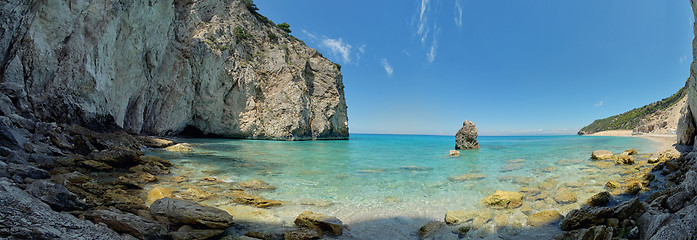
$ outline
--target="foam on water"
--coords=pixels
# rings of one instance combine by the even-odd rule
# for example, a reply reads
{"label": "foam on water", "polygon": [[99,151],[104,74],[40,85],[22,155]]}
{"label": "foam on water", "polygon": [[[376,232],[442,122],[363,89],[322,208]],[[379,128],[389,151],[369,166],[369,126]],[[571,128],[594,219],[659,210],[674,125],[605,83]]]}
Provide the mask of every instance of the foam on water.
{"label": "foam on water", "polygon": [[[462,150],[459,157],[448,157],[448,151],[454,148],[454,136],[376,135],[352,134],[349,141],[313,141],[291,142],[217,139],[180,139],[194,145],[195,154],[179,154],[153,151],[180,167],[173,169],[173,175],[183,174],[195,179],[210,176],[229,182],[239,182],[258,178],[278,188],[273,192],[257,192],[265,198],[287,201],[284,205],[265,212],[273,217],[266,217],[280,225],[292,226],[293,219],[303,210],[310,210],[337,217],[354,227],[348,237],[382,236],[380,235],[413,237],[416,229],[429,220],[442,220],[446,210],[483,208],[479,200],[497,190],[518,191],[522,185],[511,181],[512,177],[533,177],[531,185],[553,177],[562,184],[582,181],[590,173],[584,172],[591,152],[598,149],[606,149],[616,153],[631,148],[636,148],[646,154],[655,150],[650,140],[630,137],[551,136],[535,137],[479,137],[480,150]],[[447,178],[466,173],[478,173],[486,175],[484,179],[456,182],[451,181]],[[591,189],[576,193],[582,202],[595,192]],[[598,191],[602,190],[601,184],[594,183]]]}

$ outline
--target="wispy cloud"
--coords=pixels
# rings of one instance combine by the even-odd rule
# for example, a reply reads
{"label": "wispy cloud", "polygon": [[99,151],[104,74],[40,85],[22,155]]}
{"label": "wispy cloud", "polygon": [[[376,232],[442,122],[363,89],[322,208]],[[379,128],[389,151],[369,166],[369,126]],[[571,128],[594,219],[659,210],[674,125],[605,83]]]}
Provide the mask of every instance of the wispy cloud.
{"label": "wispy cloud", "polygon": [[682,63],[686,61],[687,61],[688,56],[687,58],[687,56],[682,56],[680,59],[680,63]]}
{"label": "wispy cloud", "polygon": [[502,130],[491,132],[484,132],[479,136],[484,135],[502,136],[515,135],[561,135],[574,134],[576,131],[572,129],[564,128],[560,128],[558,129],[535,129],[513,130]]}
{"label": "wispy cloud", "polygon": [[350,63],[351,61],[351,50],[352,46],[350,44],[346,43],[340,38],[336,39],[328,38],[324,38],[321,42],[322,46],[327,48],[335,55],[341,57],[344,63]]}
{"label": "wispy cloud", "polygon": [[429,0],[421,0],[420,6],[418,10],[418,16],[416,19],[416,35],[418,36],[421,43],[426,49],[426,57],[429,63],[434,62],[437,52],[437,38],[440,32],[440,28],[436,21],[432,16],[438,16],[438,11],[433,5],[434,3]]}
{"label": "wispy cloud", "polygon": [[604,105],[604,102],[603,101],[599,101],[599,102],[594,104],[595,107],[600,107]]}
{"label": "wispy cloud", "polygon": [[382,64],[386,73],[391,77],[393,73],[393,69],[391,65],[389,63],[387,59],[383,58],[382,60]]}
{"label": "wispy cloud", "polygon": [[308,37],[312,39],[312,40],[316,40],[317,38],[317,36],[311,33],[304,29],[303,29],[300,31]]}
{"label": "wispy cloud", "polygon": [[455,0],[455,16],[454,18],[455,24],[458,28],[462,27],[462,16],[463,18],[462,3],[461,5],[462,0]]}

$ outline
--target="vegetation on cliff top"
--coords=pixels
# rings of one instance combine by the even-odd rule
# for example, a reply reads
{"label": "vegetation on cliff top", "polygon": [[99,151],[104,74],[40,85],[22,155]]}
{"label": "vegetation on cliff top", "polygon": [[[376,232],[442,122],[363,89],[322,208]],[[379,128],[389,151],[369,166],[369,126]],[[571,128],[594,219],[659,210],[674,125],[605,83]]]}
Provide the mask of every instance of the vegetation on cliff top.
{"label": "vegetation on cliff top", "polygon": [[580,135],[590,134],[602,131],[615,130],[630,130],[635,128],[639,125],[641,120],[654,113],[659,110],[663,110],[672,106],[682,99],[683,97],[687,95],[687,85],[686,85],[673,95],[660,101],[649,104],[639,108],[636,108],[624,113],[606,118],[596,120],[589,125],[582,128],[577,134]]}

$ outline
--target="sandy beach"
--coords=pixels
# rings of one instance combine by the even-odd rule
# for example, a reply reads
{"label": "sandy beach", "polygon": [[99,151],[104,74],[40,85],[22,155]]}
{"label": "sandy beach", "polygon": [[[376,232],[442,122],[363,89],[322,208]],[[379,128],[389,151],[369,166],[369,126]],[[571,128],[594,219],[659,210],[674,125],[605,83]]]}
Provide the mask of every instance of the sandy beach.
{"label": "sandy beach", "polygon": [[674,151],[680,151],[683,146],[677,145],[677,134],[655,134],[649,133],[633,134],[633,130],[612,130],[610,131],[603,131],[588,135],[591,136],[610,136],[633,137],[639,137],[648,139],[652,141],[656,144],[658,150],[661,151],[671,150]]}

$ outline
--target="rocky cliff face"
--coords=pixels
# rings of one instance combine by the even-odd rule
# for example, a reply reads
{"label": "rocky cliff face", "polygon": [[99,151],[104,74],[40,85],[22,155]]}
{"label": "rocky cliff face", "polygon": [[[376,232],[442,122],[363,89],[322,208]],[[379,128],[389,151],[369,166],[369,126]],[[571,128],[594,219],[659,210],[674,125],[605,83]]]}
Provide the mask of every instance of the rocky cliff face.
{"label": "rocky cliff face", "polygon": [[61,123],[75,123],[99,129],[113,123],[132,133],[163,135],[178,133],[188,127],[206,134],[245,138],[289,140],[322,139],[344,139],[348,137],[347,115],[340,67],[322,56],[317,50],[309,48],[261,16],[250,11],[242,0],[175,0],[153,1],[119,0],[50,0],[46,1],[1,1],[0,7],[0,109],[4,114]]}
{"label": "rocky cliff face", "polygon": [[[695,79],[697,72],[697,62],[695,58],[697,55],[697,39],[693,39],[692,45],[693,47],[693,60],[690,69],[690,75],[687,82],[688,92],[687,108],[682,116],[678,125],[678,144],[690,145],[695,143],[694,139],[696,131],[695,130],[695,118],[696,120],[694,113],[697,113],[697,80]],[[694,0],[690,0],[694,15],[697,16],[697,4]],[[697,25],[693,25],[693,31],[697,37]]]}

